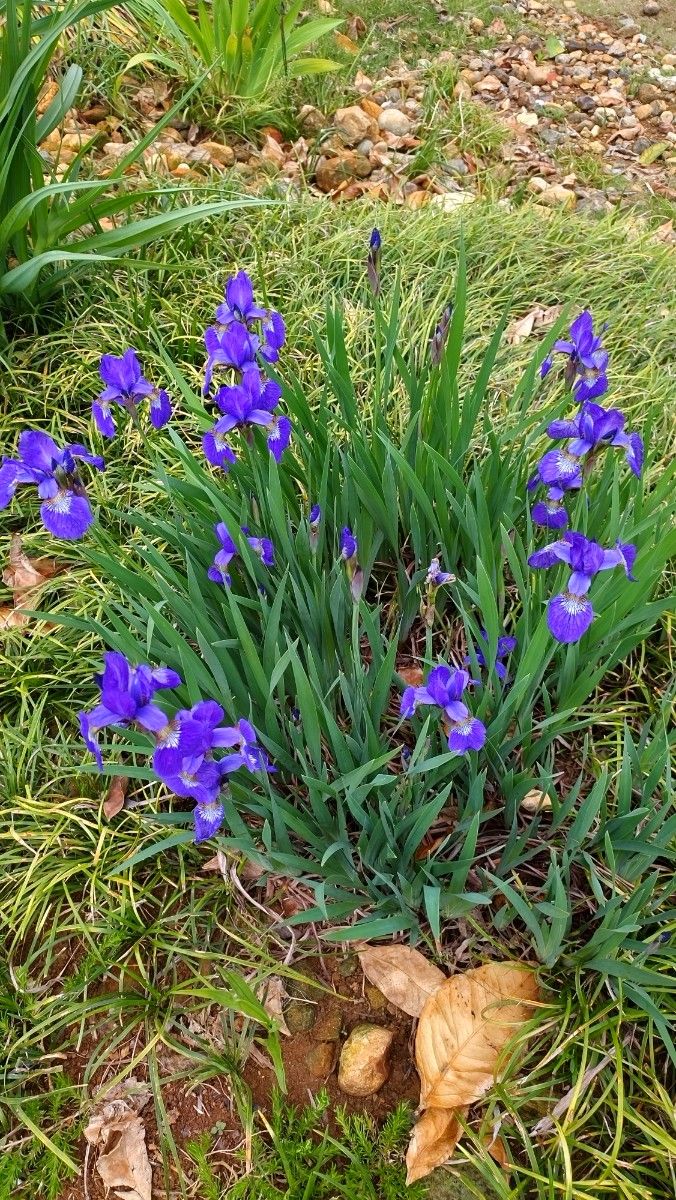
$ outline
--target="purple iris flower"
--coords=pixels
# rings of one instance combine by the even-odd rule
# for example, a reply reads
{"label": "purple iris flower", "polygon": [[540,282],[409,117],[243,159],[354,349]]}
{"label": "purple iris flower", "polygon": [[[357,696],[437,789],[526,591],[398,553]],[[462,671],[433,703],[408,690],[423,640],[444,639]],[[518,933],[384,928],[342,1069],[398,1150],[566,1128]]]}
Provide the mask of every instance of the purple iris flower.
{"label": "purple iris flower", "polygon": [[78,460],[86,463],[98,470],[104,470],[104,460],[99,456],[90,454],[86,447],[78,443],[69,444],[60,449],[48,433],[37,430],[27,430],[21,433],[18,443],[18,458],[4,458],[0,467],[0,509],[7,507],[13,498],[17,487],[23,484],[34,484],[42,501],[40,512],[43,523],[52,535],[69,540],[81,539],[94,521],[94,515],[79,475]]}
{"label": "purple iris flower", "polygon": [[245,371],[239,384],[221,387],[213,397],[224,417],[217,422],[223,432],[253,424],[264,426],[270,425],[273,411],[281,397],[281,387],[273,380],[263,380],[260,370]]}
{"label": "purple iris flower", "polygon": [[232,581],[228,568],[230,561],[238,554],[238,549],[229,532],[225,523],[221,522],[213,526],[220,544],[220,548],[207,572],[209,580],[230,586]]}
{"label": "purple iris flower", "polygon": [[249,536],[249,526],[242,526],[241,530],[247,537],[248,544],[261,560],[263,565],[270,568],[275,565],[275,554],[273,542],[268,538],[263,537],[261,538]]}
{"label": "purple iris flower", "polygon": [[[170,726],[159,734],[153,761],[154,770],[167,787],[178,795],[194,799],[195,841],[202,841],[216,833],[223,821],[224,811],[220,798],[224,780],[237,769],[245,768],[252,772],[274,770],[264,750],[258,745],[256,733],[250,723],[242,719],[234,726],[222,726],[224,710],[213,700],[199,702],[190,709],[179,710]],[[218,760],[213,759],[213,753],[221,748],[236,751]]]}
{"label": "purple iris flower", "polygon": [[546,499],[535,503],[532,509],[532,519],[535,525],[555,529],[562,529],[566,527],[569,519],[567,511],[563,503],[564,489],[559,486],[554,486],[549,488]]}
{"label": "purple iris flower", "polygon": [[583,477],[579,457],[574,455],[566,448],[556,448],[544,454],[536,469],[536,473],[528,483],[528,491],[532,490],[541,483],[551,488],[556,488],[562,491],[582,487]]}
{"label": "purple iris flower", "polygon": [[628,434],[624,432],[625,416],[619,409],[604,409],[601,405],[591,402],[585,402],[576,417],[570,420],[555,420],[548,427],[548,435],[555,440],[565,438],[569,440],[566,450],[566,455],[581,458],[606,446],[618,446],[624,449],[626,461],[635,476],[640,477],[644,456],[644,448],[641,436],[636,432]]}
{"label": "purple iris flower", "polygon": [[311,507],[308,517],[309,533],[309,541],[311,552],[316,553],[319,542],[319,528],[322,516],[321,507],[317,504]]}
{"label": "purple iris flower", "polygon": [[548,604],[547,615],[548,626],[555,639],[564,644],[578,642],[593,621],[594,611],[587,594],[595,574],[621,565],[630,580],[635,580],[632,572],[637,550],[633,544],[625,544],[618,541],[614,549],[606,549],[578,532],[567,531],[561,539],[532,554],[528,560],[530,566],[537,569],[550,567],[562,561],[571,567],[571,573],[565,591],[551,598]]}
{"label": "purple iris flower", "polygon": [[[573,322],[570,327],[570,339],[558,340],[553,346],[553,351],[568,356],[568,362],[565,373],[566,384],[573,387],[576,400],[580,403],[603,395],[608,389],[607,367],[609,355],[601,346],[601,335],[594,334],[592,314],[585,309]],[[548,356],[541,365],[541,376],[545,377],[553,366],[553,356]]]}
{"label": "purple iris flower", "polygon": [[101,729],[111,725],[126,726],[132,724],[147,732],[159,733],[170,724],[169,719],[162,709],[151,700],[157,690],[181,686],[181,677],[174,671],[166,668],[154,669],[146,664],[132,666],[123,654],[116,652],[107,652],[104,656],[104,670],[94,677],[101,691],[101,701],[91,712],[83,711],[78,714],[81,732],[86,745],[94,756],[99,768],[103,768],[102,756],[96,738],[96,733]]}
{"label": "purple iris flower", "polygon": [[427,586],[436,590],[439,587],[447,583],[454,582],[456,577],[450,572],[444,572],[441,568],[439,557],[431,560],[425,581]]}
{"label": "purple iris flower", "polygon": [[216,318],[219,324],[227,326],[235,322],[239,322],[248,325],[253,321],[265,319],[268,315],[267,310],[256,305],[254,301],[253,285],[250,276],[242,270],[228,279],[225,289],[225,302],[220,304],[216,311]]}
{"label": "purple iris flower", "polygon": [[290,442],[292,431],[292,422],[286,415],[274,415],[271,423],[268,428],[267,443],[269,449],[278,464],[281,461],[282,457]]}
{"label": "purple iris flower", "polygon": [[155,388],[144,376],[135,350],[128,347],[120,357],[105,353],[100,360],[99,373],[106,386],[92,405],[92,415],[99,431],[104,436],[113,437],[117,429],[112,414],[112,404],[116,403],[135,414],[139,401],[150,397],[150,419],[155,429],[161,429],[171,419],[172,409],[168,393],[163,389]]}
{"label": "purple iris flower", "polygon": [[[517,639],[510,636],[502,636],[497,639],[496,656],[494,667],[496,674],[501,681],[507,680],[507,669],[501,659],[506,657],[517,647]],[[482,666],[487,667],[488,665],[484,652],[478,648],[475,652],[477,662]],[[489,639],[486,629],[481,629],[480,635],[484,642],[488,643]],[[464,662],[469,663],[469,658],[466,658]]]}
{"label": "purple iris flower", "polygon": [[202,441],[203,451],[208,462],[212,465],[220,468],[227,473],[230,465],[236,462],[236,456],[229,442],[227,429],[223,429],[221,421],[218,421],[213,427],[204,434]]}
{"label": "purple iris flower", "polygon": [[260,352],[262,357],[271,363],[278,361],[280,352],[285,343],[286,331],[284,320],[278,312],[271,310],[261,327],[263,340]]}
{"label": "purple iris flower", "polygon": [[256,356],[260,346],[260,340],[257,334],[250,332],[245,324],[239,321],[233,321],[224,328],[212,327],[207,328],[204,335],[207,357],[203,394],[208,396],[211,386],[214,367],[223,366],[233,369],[243,374],[256,367]]}
{"label": "purple iris flower", "polygon": [[470,682],[470,677],[467,671],[451,668],[443,663],[431,670],[425,687],[407,687],[401,697],[401,717],[410,718],[420,704],[438,706],[442,711],[442,717],[450,751],[458,753],[481,749],[486,739],[486,729],[481,721],[473,717],[460,698]]}

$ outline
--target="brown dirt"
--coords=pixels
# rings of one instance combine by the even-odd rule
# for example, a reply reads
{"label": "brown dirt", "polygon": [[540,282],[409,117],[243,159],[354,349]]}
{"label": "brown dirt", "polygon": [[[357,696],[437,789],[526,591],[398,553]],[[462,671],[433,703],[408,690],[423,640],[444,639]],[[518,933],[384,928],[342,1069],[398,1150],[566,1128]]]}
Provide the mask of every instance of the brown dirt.
{"label": "brown dirt", "polygon": [[[304,1107],[313,1095],[324,1087],[330,1096],[330,1113],[342,1105],[350,1114],[363,1111],[379,1122],[404,1098],[416,1108],[419,1097],[419,1080],[413,1065],[412,1019],[388,1004],[376,989],[369,988],[369,996],[364,991],[364,977],[356,955],[351,954],[346,957],[336,955],[324,956],[323,963],[318,959],[306,959],[298,966],[305,976],[318,982],[296,993],[314,1004],[315,1020],[312,1028],[281,1038],[289,1104]],[[338,1020],[342,1031],[340,1045],[355,1025],[364,1021],[387,1027],[395,1034],[391,1057],[392,1069],[388,1082],[375,1095],[358,1098],[346,1095],[337,1084],[337,1053],[332,1071],[325,1077],[312,1077],[306,1059],[322,1040],[328,1026]],[[274,1075],[250,1058],[243,1075],[252,1092],[255,1105],[268,1114]]]}

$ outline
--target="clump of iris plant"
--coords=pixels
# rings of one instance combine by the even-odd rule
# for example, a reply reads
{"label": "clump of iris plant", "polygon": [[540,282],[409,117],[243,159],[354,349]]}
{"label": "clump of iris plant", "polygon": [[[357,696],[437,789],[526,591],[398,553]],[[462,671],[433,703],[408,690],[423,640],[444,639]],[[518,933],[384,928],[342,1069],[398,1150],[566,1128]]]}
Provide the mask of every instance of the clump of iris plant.
{"label": "clump of iris plant", "polygon": [[[569,329],[570,338],[556,341],[553,348],[554,352],[566,356],[567,361],[563,376],[567,386],[573,389],[574,396],[579,403],[602,396],[608,389],[608,379],[607,370],[609,355],[602,345],[602,334],[605,330],[605,325],[599,334],[594,333],[592,313],[586,308],[572,323]],[[554,361],[552,354],[542,362],[540,371],[543,378],[551,371]]]}
{"label": "clump of iris plant", "polygon": [[111,354],[103,354],[98,371],[106,387],[92,404],[92,414],[99,432],[106,437],[113,437],[117,431],[112,412],[113,403],[129,411],[134,422],[138,424],[138,407],[143,400],[148,399],[150,420],[154,428],[159,430],[167,424],[172,414],[171,402],[166,390],[156,387],[145,378],[135,350],[128,347],[119,358]]}
{"label": "clump of iris plant", "polygon": [[225,368],[231,380],[218,388],[213,399],[223,415],[203,438],[204,453],[210,463],[225,470],[237,459],[228,436],[237,429],[251,441],[253,428],[257,426],[266,430],[268,449],[278,463],[290,443],[292,424],[288,416],[274,412],[282,396],[280,384],[263,376],[259,361],[276,362],[285,341],[285,325],[279,313],[260,307],[255,303],[252,281],[243,270],[227,280],[224,301],[216,311],[217,324],[204,331],[207,356],[203,394],[207,397],[211,391],[214,369],[220,367]]}
{"label": "clump of iris plant", "polygon": [[486,741],[486,728],[478,718],[472,716],[470,711],[461,698],[471,681],[469,672],[440,664],[431,670],[424,687],[407,687],[401,697],[400,713],[403,718],[411,718],[419,705],[437,706],[441,711],[441,718],[450,752],[459,754],[481,749]]}
{"label": "clump of iris plant", "polygon": [[94,515],[79,473],[79,463],[84,462],[98,471],[104,470],[104,460],[99,456],[91,454],[83,444],[74,443],[59,447],[51,436],[40,430],[26,430],[19,436],[17,457],[5,457],[0,466],[0,509],[6,508],[11,502],[18,487],[24,485],[35,485],[41,502],[40,514],[45,527],[53,536],[68,540],[77,540],[82,538],[94,521]]}
{"label": "clump of iris plant", "polygon": [[[160,780],[176,795],[194,800],[195,841],[202,841],[216,833],[224,820],[222,793],[226,778],[241,767],[251,772],[270,772],[274,769],[248,721],[242,719],[234,726],[222,726],[224,711],[214,700],[200,701],[190,709],[180,709],[172,718],[153,700],[157,691],[179,687],[182,682],[180,675],[167,668],[154,669],[146,664],[132,665],[121,652],[109,652],[104,655],[104,670],[95,679],[101,691],[100,703],[91,711],[84,711],[79,714],[81,732],[86,745],[102,771],[103,761],[96,734],[107,726],[134,727],[154,736],[153,769]],[[214,753],[221,750],[235,751],[218,759]]]}
{"label": "clump of iris plant", "polygon": [[530,566],[536,569],[552,567],[562,562],[572,568],[565,590],[550,599],[547,608],[547,620],[550,631],[557,641],[567,644],[579,641],[594,620],[594,610],[587,594],[597,573],[621,566],[630,580],[634,580],[632,572],[637,550],[633,544],[618,541],[615,548],[607,549],[579,532],[567,531],[561,539],[531,554],[528,560]]}

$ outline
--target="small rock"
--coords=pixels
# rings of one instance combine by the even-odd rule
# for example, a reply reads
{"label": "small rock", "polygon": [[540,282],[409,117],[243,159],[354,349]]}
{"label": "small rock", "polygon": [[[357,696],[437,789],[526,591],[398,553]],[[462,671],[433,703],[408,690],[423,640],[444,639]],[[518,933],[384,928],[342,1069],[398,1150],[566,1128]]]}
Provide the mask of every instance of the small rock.
{"label": "small rock", "polygon": [[374,140],[375,129],[373,119],[358,105],[348,107],[337,110],[333,119],[333,123],[342,142],[346,145],[351,147],[366,139]]}
{"label": "small rock", "polygon": [[317,108],[309,104],[301,106],[298,115],[298,120],[299,126],[304,133],[309,134],[316,133],[327,127],[328,121],[325,115]]}
{"label": "small rock", "polygon": [[471,32],[475,33],[479,33],[483,30],[485,26],[485,22],[481,18],[477,17],[472,17],[469,22],[469,28]]}
{"label": "small rock", "polygon": [[208,153],[210,160],[224,166],[231,166],[235,160],[235,155],[231,146],[211,141],[204,141],[199,144],[199,149]]}
{"label": "small rock", "polygon": [[527,187],[528,187],[528,191],[534,194],[539,194],[547,190],[549,185],[544,178],[537,176],[533,176],[529,181]]}
{"label": "small rock", "polygon": [[362,1022],[353,1029],[342,1048],[339,1061],[338,1078],[339,1087],[349,1095],[366,1096],[376,1093],[387,1080],[390,1070],[389,1057],[394,1036],[392,1031],[383,1027]]}
{"label": "small rock", "polygon": [[457,176],[466,176],[469,172],[468,165],[460,158],[453,158],[444,163],[444,167],[449,174]]}
{"label": "small rock", "polygon": [[474,91],[479,94],[489,93],[495,93],[502,90],[502,85],[499,79],[494,74],[488,74],[474,84]]}
{"label": "small rock", "polygon": [[538,135],[540,139],[544,144],[553,149],[563,144],[568,140],[567,136],[564,132],[547,127],[543,127],[538,130]]}
{"label": "small rock", "polygon": [[535,85],[542,86],[549,84],[556,76],[555,70],[550,66],[535,64],[528,67],[526,74],[528,82]]}
{"label": "small rock", "polygon": [[642,102],[651,102],[659,99],[660,94],[659,89],[655,84],[648,83],[644,83],[639,86],[637,94],[638,99]]}
{"label": "small rock", "polygon": [[516,122],[527,128],[535,128],[539,123],[539,119],[536,113],[527,110],[523,110],[516,115]]}
{"label": "small rock", "polygon": [[298,999],[292,999],[286,1007],[284,1011],[284,1016],[287,1026],[292,1034],[310,1031],[315,1022],[316,1013],[313,1005]]}
{"label": "small rock", "polygon": [[322,157],[318,160],[315,177],[317,185],[322,192],[332,192],[343,183],[355,178],[366,178],[371,172],[373,167],[370,161],[365,155],[353,150],[347,150],[340,156],[326,158]]}
{"label": "small rock", "polygon": [[410,132],[411,126],[410,120],[406,115],[395,108],[383,109],[378,118],[378,126],[381,131],[390,133],[398,137],[406,136]]}
{"label": "small rock", "polygon": [[676,67],[676,54],[668,53],[663,56],[662,61],[662,67]]}
{"label": "small rock", "polygon": [[624,127],[619,129],[617,136],[624,141],[632,141],[640,136],[642,130],[641,126],[637,126],[633,127]]}
{"label": "small rock", "polygon": [[370,98],[366,97],[360,102],[360,106],[367,115],[376,121],[380,115],[382,109],[380,105]]}
{"label": "small rock", "polygon": [[587,95],[583,95],[577,99],[578,108],[586,113],[594,112],[593,111],[596,107],[596,101],[594,97]]}
{"label": "small rock", "polygon": [[465,79],[461,79],[454,85],[453,94],[456,99],[465,100],[471,98],[472,92],[472,87]]}
{"label": "small rock", "polygon": [[592,190],[577,201],[575,212],[591,217],[596,217],[605,216],[608,212],[612,211],[612,206],[602,191],[596,190]]}
{"label": "small rock", "polygon": [[613,107],[620,106],[625,104],[625,98],[622,93],[615,89],[606,89],[600,91],[597,97],[597,104],[601,107]]}
{"label": "small rock", "polygon": [[311,1075],[317,1079],[326,1079],[333,1069],[336,1056],[336,1042],[318,1042],[305,1056],[305,1063]]}
{"label": "small rock", "polygon": [[456,192],[448,192],[441,194],[435,194],[431,196],[430,203],[434,204],[442,208],[443,211],[450,212],[467,203],[472,202],[475,198],[472,193],[461,191]]}
{"label": "small rock", "polygon": [[635,116],[638,121],[642,121],[648,119],[653,113],[652,104],[645,103],[638,106],[635,111]]}
{"label": "small rock", "polygon": [[577,198],[574,191],[560,184],[556,184],[547,187],[540,195],[540,199],[541,203],[549,207],[564,207],[570,209],[574,208],[576,203]]}
{"label": "small rock", "polygon": [[319,1016],[317,1021],[313,1029],[313,1038],[320,1042],[334,1042],[339,1040],[342,1032],[342,1017],[340,1012],[331,1012]]}
{"label": "small rock", "polygon": [[360,142],[356,148],[359,153],[366,156],[369,156],[374,148],[374,142],[369,139],[366,139]]}
{"label": "small rock", "polygon": [[637,116],[632,113],[627,113],[620,118],[620,126],[623,128],[632,128],[639,124]]}
{"label": "small rock", "polygon": [[642,9],[643,16],[658,16],[661,10],[660,4],[655,0],[645,0]]}
{"label": "small rock", "polygon": [[621,58],[625,56],[627,52],[625,44],[619,40],[612,42],[608,49],[608,54],[614,57]]}

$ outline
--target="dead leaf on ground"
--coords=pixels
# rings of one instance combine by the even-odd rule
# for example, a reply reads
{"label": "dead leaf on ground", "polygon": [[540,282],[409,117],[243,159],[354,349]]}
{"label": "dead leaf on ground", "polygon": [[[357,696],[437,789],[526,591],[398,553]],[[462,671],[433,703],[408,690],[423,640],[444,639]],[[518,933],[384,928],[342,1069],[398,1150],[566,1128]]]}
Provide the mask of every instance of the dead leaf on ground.
{"label": "dead leaf on ground", "polygon": [[521,810],[527,813],[535,813],[540,811],[551,810],[552,806],[552,802],[549,796],[544,792],[538,789],[530,789],[522,799],[519,806]]}
{"label": "dead leaf on ground", "polygon": [[501,1168],[508,1170],[510,1166],[507,1150],[504,1140],[498,1135],[491,1139],[487,1137],[484,1143],[488,1152]]}
{"label": "dead leaf on ground", "polygon": [[205,862],[202,866],[201,870],[206,873],[211,872],[219,872],[225,881],[228,877],[229,867],[227,857],[220,849],[215,856]]}
{"label": "dead leaf on ground", "polygon": [[335,31],[334,36],[335,40],[339,47],[348,53],[355,55],[359,53],[359,46],[348,36],[338,31]]}
{"label": "dead leaf on ground", "polygon": [[[52,559],[46,558],[30,558],[23,553],[21,537],[17,534],[11,538],[8,566],[2,570],[2,581],[13,592],[13,606],[0,606],[0,629],[21,628],[31,620],[22,610],[22,606],[32,607],[31,598],[35,596],[45,582],[64,569],[63,565]],[[47,630],[53,627],[49,622],[45,622],[43,628]]]}
{"label": "dead leaf on ground", "polygon": [[121,776],[114,776],[111,782],[106,799],[103,806],[103,811],[106,818],[110,820],[116,816],[122,809],[124,805],[128,783],[127,777]]}
{"label": "dead leaf on ground", "polygon": [[423,671],[421,667],[417,666],[410,666],[406,667],[401,667],[397,668],[398,673],[407,686],[413,686],[415,687],[422,686],[423,680]]}
{"label": "dead leaf on ground", "polygon": [[506,333],[506,339],[509,345],[518,345],[525,341],[535,331],[543,331],[551,327],[558,318],[562,310],[562,305],[555,305],[544,308],[537,306],[523,317],[515,320],[509,326]]}
{"label": "dead leaf on ground", "polygon": [[446,1162],[452,1157],[463,1130],[456,1112],[443,1109],[428,1108],[419,1119],[413,1129],[406,1156],[407,1174],[406,1180],[407,1186],[424,1177]]}
{"label": "dead leaf on ground", "polygon": [[419,1017],[431,995],[447,980],[443,972],[412,947],[401,945],[367,947],[359,952],[358,956],[364,973],[369,981],[380,990],[391,1003],[413,1017]]}
{"label": "dead leaf on ground", "polygon": [[272,976],[264,981],[258,991],[258,995],[263,1004],[265,1010],[276,1022],[280,1033],[286,1036],[291,1036],[291,1032],[286,1023],[283,1012],[283,1005],[288,996],[283,980],[278,976]]}
{"label": "dead leaf on ground", "polygon": [[121,1200],[151,1200],[152,1174],[145,1141],[145,1126],[139,1114],[150,1098],[150,1092],[133,1078],[107,1094],[94,1112],[85,1130],[85,1138],[99,1150],[96,1169],[106,1189],[114,1189]]}
{"label": "dead leaf on ground", "polygon": [[421,1080],[421,1105],[425,1107],[453,1109],[469,1105],[481,1098],[494,1082],[501,1051],[521,1025],[533,1016],[533,1003],[539,999],[538,982],[532,969],[508,962],[488,964],[448,979],[429,997],[421,1015],[416,1038],[416,1064]]}
{"label": "dead leaf on ground", "polygon": [[355,42],[365,35],[367,28],[366,24],[362,17],[355,14],[348,18],[346,25],[346,32],[348,37]]}

